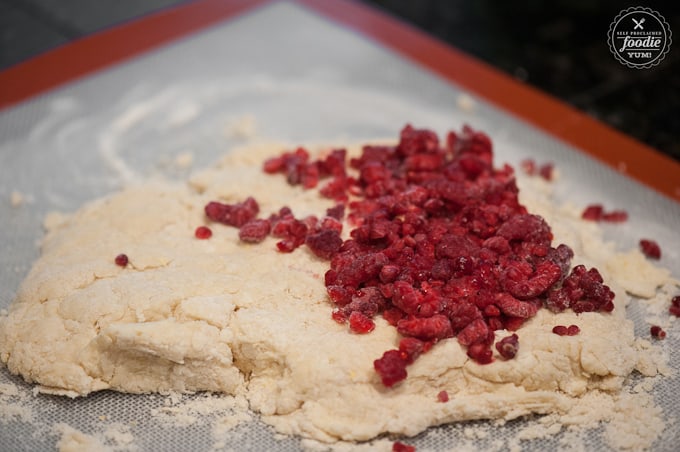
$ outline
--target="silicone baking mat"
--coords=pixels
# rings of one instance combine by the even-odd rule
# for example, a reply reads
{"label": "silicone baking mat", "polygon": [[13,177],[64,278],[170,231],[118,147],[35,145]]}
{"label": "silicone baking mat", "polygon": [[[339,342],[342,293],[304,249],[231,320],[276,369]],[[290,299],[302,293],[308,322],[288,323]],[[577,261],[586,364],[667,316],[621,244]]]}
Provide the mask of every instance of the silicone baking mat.
{"label": "silicone baking mat", "polygon": [[[558,200],[583,205],[593,202],[628,210],[630,221],[604,231],[622,249],[634,248],[641,236],[656,238],[664,246],[661,264],[680,277],[680,205],[671,198],[678,196],[679,166],[631,140],[401,24],[349,2],[236,2],[229,4],[205,0],[97,35],[0,74],[2,90],[0,120],[0,235],[0,307],[6,308],[38,253],[42,219],[48,211],[72,211],[85,202],[114,191],[127,183],[160,174],[172,178],[184,178],[188,170],[176,162],[191,154],[194,168],[207,166],[232,147],[247,143],[251,133],[269,139],[294,143],[358,141],[395,136],[405,123],[432,128],[441,133],[468,124],[487,132],[495,142],[496,162],[515,164],[527,157],[554,162],[562,175],[556,186]],[[149,416],[151,410],[162,406],[165,398],[104,392],[76,400],[46,395],[31,395],[31,387],[0,369],[0,385],[9,382],[20,387],[17,395],[5,393],[3,400],[11,405],[0,410],[0,450],[53,450],[58,439],[50,427],[60,421],[85,433],[101,435],[107,425],[123,425],[135,439],[128,446],[109,437],[111,448],[147,450],[211,450],[217,446],[207,417],[187,427],[168,427]],[[256,419],[236,428],[222,450],[299,450],[302,446],[297,438],[282,438]],[[465,426],[440,426],[407,441],[422,450],[454,450],[466,440]],[[521,420],[492,428],[490,436],[475,439],[474,450],[491,450],[535,420]],[[668,418],[678,418],[677,377],[670,377],[657,387],[655,396]],[[530,450],[561,449],[569,438],[564,431],[550,438],[521,442]],[[669,423],[654,450],[672,450],[680,436],[678,423]],[[663,345],[677,369],[680,329],[675,325]],[[607,450],[597,429],[582,442],[587,450]],[[638,334],[647,334],[640,310],[633,306],[631,312]],[[22,417],[20,399],[29,405],[32,418]],[[54,73],[38,72],[52,66]]]}

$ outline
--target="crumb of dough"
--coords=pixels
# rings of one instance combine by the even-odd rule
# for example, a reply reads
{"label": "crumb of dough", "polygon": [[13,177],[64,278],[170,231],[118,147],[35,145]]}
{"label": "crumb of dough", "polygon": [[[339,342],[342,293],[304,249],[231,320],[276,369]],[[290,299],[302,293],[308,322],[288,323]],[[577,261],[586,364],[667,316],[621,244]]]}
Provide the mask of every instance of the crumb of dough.
{"label": "crumb of dough", "polygon": [[[604,241],[598,226],[581,220],[578,209],[554,206],[547,183],[523,181],[522,202],[552,225],[556,243],[568,243],[577,253],[573,263],[599,267],[617,294],[612,314],[541,311],[517,332],[522,345],[515,359],[482,366],[470,361],[456,340],[442,341],[409,368],[409,378],[395,388],[385,389],[373,369],[373,361],[398,341],[398,333],[379,317],[371,335],[352,335],[331,319],[323,278],[327,264],[303,249],[291,254],[276,253],[272,237],[255,246],[239,242],[237,229],[219,226],[209,241],[195,241],[193,228],[204,221],[203,206],[214,198],[233,203],[255,193],[264,216],[288,204],[298,217],[320,214],[335,203],[261,172],[263,158],[280,153],[281,146],[262,145],[232,152],[213,168],[193,174],[188,184],[149,182],[86,205],[74,214],[49,218],[41,256],[23,282],[7,316],[0,318],[0,359],[43,392],[79,396],[105,389],[136,393],[170,393],[167,405],[153,413],[155,417],[173,416],[173,422],[189,426],[205,414],[200,406],[182,400],[181,393],[206,391],[230,395],[202,401],[208,405],[217,403],[230,413],[215,430],[218,434],[250,419],[236,405],[246,403],[279,432],[327,443],[371,440],[385,433],[413,436],[433,425],[479,419],[498,419],[500,423],[532,414],[553,414],[554,423],[524,430],[517,441],[561,431],[562,426],[613,422],[637,438],[624,440],[648,448],[664,426],[663,418],[646,391],[622,395],[627,377],[636,369],[645,375],[656,375],[664,365],[663,354],[650,360],[651,343],[642,347],[633,334],[633,323],[625,317],[625,305],[630,301],[623,286],[641,296],[653,296],[649,281],[656,286],[672,283],[668,272],[650,265],[638,274],[615,261],[637,259],[633,253],[622,253]],[[625,409],[637,400],[645,409],[643,426],[626,425]],[[580,326],[580,335],[561,338],[550,331],[557,324]],[[112,257],[123,251],[131,258],[126,269],[114,265]],[[450,396],[449,403],[438,403],[436,394],[445,389]],[[69,430],[68,439],[90,440]]]}
{"label": "crumb of dough", "polygon": [[31,422],[34,418],[34,414],[30,404],[32,396],[21,390],[18,386],[11,382],[0,381],[0,424],[6,424],[12,421]]}
{"label": "crumb of dough", "polygon": [[59,423],[54,425],[54,432],[60,435],[60,437],[56,445],[58,452],[90,452],[92,451],[113,452],[112,448],[105,446],[99,439],[94,436],[86,434],[64,423]]}
{"label": "crumb of dough", "polygon": [[194,154],[190,151],[186,151],[177,155],[174,160],[174,166],[178,169],[186,169],[190,168],[193,164],[194,160]]}
{"label": "crumb of dough", "polygon": [[257,123],[255,117],[250,114],[246,114],[227,123],[225,131],[228,138],[232,138],[244,140],[255,138],[257,135]]}
{"label": "crumb of dough", "polygon": [[74,428],[65,423],[57,423],[52,426],[53,432],[59,436],[56,447],[59,452],[124,452],[134,452],[140,450],[134,443],[134,437],[131,432],[130,427],[119,423],[115,423],[105,426],[103,431],[92,434],[88,434]]}
{"label": "crumb of dough", "polygon": [[226,431],[244,422],[252,420],[251,413],[248,409],[248,403],[245,397],[205,393],[189,396],[173,393],[166,397],[163,407],[153,409],[150,416],[169,428],[184,427],[193,425],[205,418],[211,416],[218,416],[216,430]]}
{"label": "crumb of dough", "polygon": [[467,113],[470,113],[475,110],[477,103],[470,95],[463,93],[458,96],[456,101],[458,108]]}
{"label": "crumb of dough", "polygon": [[23,205],[26,201],[26,197],[20,192],[16,190],[13,190],[10,194],[9,199],[10,205],[15,208],[17,208]]}
{"label": "crumb of dough", "polygon": [[102,435],[106,442],[114,444],[116,449],[125,448],[129,450],[137,449],[134,443],[135,438],[134,437],[129,426],[119,423],[114,423],[107,426],[103,432]]}

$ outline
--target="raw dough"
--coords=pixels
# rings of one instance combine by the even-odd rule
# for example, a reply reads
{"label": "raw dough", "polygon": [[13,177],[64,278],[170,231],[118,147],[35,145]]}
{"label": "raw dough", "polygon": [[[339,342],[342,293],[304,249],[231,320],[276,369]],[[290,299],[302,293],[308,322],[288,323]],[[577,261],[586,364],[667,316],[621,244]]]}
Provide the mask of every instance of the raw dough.
{"label": "raw dough", "polygon": [[[240,201],[250,194],[256,197],[265,216],[287,204],[298,217],[322,213],[334,204],[316,193],[287,185],[283,177],[263,175],[260,166],[264,156],[281,152],[281,146],[266,145],[229,154],[217,167],[196,174],[185,186],[153,181],[89,204],[71,216],[50,220],[41,256],[24,282],[7,316],[0,318],[0,357],[10,370],[39,385],[44,392],[77,396],[104,389],[138,393],[204,390],[246,395],[252,408],[281,432],[325,441],[370,439],[385,432],[413,435],[432,425],[477,418],[514,418],[531,413],[570,413],[587,393],[620,391],[625,378],[637,367],[649,375],[657,371],[637,348],[632,322],[624,318],[627,293],[612,278],[627,267],[619,259],[632,259],[645,270],[628,276],[627,287],[644,295],[670,278],[668,273],[654,268],[634,253],[623,256],[603,243],[596,226],[582,222],[574,210],[553,208],[548,196],[549,186],[537,180],[527,182],[522,201],[553,224],[556,243],[569,243],[578,255],[573,262],[598,266],[617,294],[615,311],[610,314],[566,312],[556,315],[544,310],[519,330],[520,349],[516,359],[483,366],[470,361],[455,340],[442,341],[408,368],[408,379],[393,389],[383,387],[373,369],[373,361],[398,343],[397,331],[379,318],[374,332],[359,336],[333,321],[323,282],[327,262],[317,259],[304,246],[291,254],[277,253],[272,238],[258,245],[240,243],[236,228],[212,224],[213,236],[208,240],[194,239],[194,228],[205,223],[203,207],[209,200]],[[582,333],[573,337],[559,337],[550,331],[557,325],[578,324]],[[131,261],[127,268],[116,267],[113,257],[125,252]],[[451,399],[443,404],[436,397],[444,389]]]}

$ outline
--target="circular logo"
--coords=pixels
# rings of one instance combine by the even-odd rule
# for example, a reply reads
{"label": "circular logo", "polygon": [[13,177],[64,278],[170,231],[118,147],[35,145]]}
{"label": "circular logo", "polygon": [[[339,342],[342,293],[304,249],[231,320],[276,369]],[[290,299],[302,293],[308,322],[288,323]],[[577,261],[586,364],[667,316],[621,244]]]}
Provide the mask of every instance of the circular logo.
{"label": "circular logo", "polygon": [[608,34],[608,44],[616,59],[621,63],[630,68],[639,69],[650,68],[660,63],[669,51],[672,40],[670,27],[661,14],[646,7],[631,7],[620,12],[610,26]]}

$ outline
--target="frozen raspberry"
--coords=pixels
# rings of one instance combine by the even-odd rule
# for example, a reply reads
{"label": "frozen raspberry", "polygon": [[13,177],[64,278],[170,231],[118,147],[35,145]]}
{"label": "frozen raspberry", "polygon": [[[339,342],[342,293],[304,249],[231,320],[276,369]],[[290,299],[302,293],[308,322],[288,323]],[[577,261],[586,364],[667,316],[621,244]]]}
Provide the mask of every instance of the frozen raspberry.
{"label": "frozen raspberry", "polygon": [[326,214],[329,217],[334,218],[339,221],[342,221],[344,217],[345,213],[345,205],[341,203],[340,203],[331,208],[327,209]]}
{"label": "frozen raspberry", "polygon": [[440,402],[445,403],[449,401],[449,395],[447,391],[443,390],[444,391],[440,391],[437,395],[437,400]]}
{"label": "frozen raspberry", "polygon": [[416,450],[417,449],[413,446],[407,445],[398,441],[393,443],[392,448],[392,452],[415,452]]}
{"label": "frozen raspberry", "polygon": [[362,313],[357,311],[353,311],[349,317],[349,321],[350,329],[354,332],[360,334],[365,334],[370,332],[375,328],[375,324],[372,320]]}
{"label": "frozen raspberry", "polygon": [[562,325],[558,325],[554,327],[553,326],[552,332],[555,334],[562,336],[568,335],[568,329],[566,326]]}
{"label": "frozen raspberry", "polygon": [[531,159],[532,158],[528,158],[523,160],[520,162],[520,167],[527,175],[532,176],[536,174],[537,170],[537,166],[535,160]]}
{"label": "frozen raspberry", "polygon": [[344,311],[340,309],[336,309],[332,311],[332,315],[331,316],[333,320],[340,324],[345,324],[348,320],[346,315]]}
{"label": "frozen raspberry", "polygon": [[306,245],[314,252],[314,254],[321,258],[330,260],[341,248],[343,242],[337,230],[326,229],[313,234],[307,235],[305,241]]}
{"label": "frozen raspberry", "polygon": [[594,204],[586,207],[586,208],[582,213],[582,218],[588,220],[597,222],[602,221],[618,223],[627,221],[628,217],[627,212],[620,210],[616,210],[608,212],[604,210],[604,207],[600,204]]}
{"label": "frozen raspberry", "polygon": [[403,335],[417,338],[423,340],[441,339],[454,336],[450,321],[445,315],[437,314],[431,317],[421,318],[411,317],[400,320],[397,324],[397,330]]}
{"label": "frozen raspberry", "polygon": [[253,219],[241,226],[239,232],[239,237],[242,241],[250,243],[258,243],[264,240],[269,234],[271,226],[269,220],[263,219]]}
{"label": "frozen raspberry", "polygon": [[519,347],[518,334],[513,334],[510,336],[508,336],[502,339],[495,344],[496,349],[503,358],[507,360],[515,357]]}
{"label": "frozen raspberry", "polygon": [[602,217],[602,221],[618,223],[627,221],[628,217],[627,211],[619,210],[615,210],[613,211],[604,213]]}
{"label": "frozen raspberry", "polygon": [[552,333],[562,336],[574,336],[580,334],[580,328],[576,325],[565,326],[563,325],[558,325],[553,328]]}
{"label": "frozen raspberry", "polygon": [[205,226],[200,226],[198,227],[197,227],[194,234],[197,239],[209,239],[212,235],[212,231],[209,227]]}
{"label": "frozen raspberry", "polygon": [[405,337],[400,340],[399,345],[399,350],[402,355],[402,359],[408,364],[413,363],[421,354],[426,352],[431,346],[432,342],[427,342],[411,337]]}
{"label": "frozen raspberry", "polygon": [[385,352],[381,358],[374,361],[374,368],[380,376],[383,384],[389,388],[398,382],[403,380],[407,377],[406,362],[402,357],[401,353],[397,350],[390,350]]}
{"label": "frozen raspberry", "polygon": [[206,216],[211,220],[228,225],[234,226],[239,228],[251,220],[255,218],[259,211],[259,206],[254,198],[248,197],[245,201],[235,204],[225,204],[215,201],[209,202],[205,207]]}
{"label": "frozen raspberry", "polygon": [[604,212],[603,206],[599,204],[594,204],[586,207],[586,208],[582,213],[582,218],[586,220],[597,221],[601,221],[603,216]]}
{"label": "frozen raspberry", "polygon": [[647,239],[640,239],[639,244],[640,248],[644,255],[651,259],[655,259],[657,260],[661,258],[661,250],[657,242]]}
{"label": "frozen raspberry", "polygon": [[490,364],[493,360],[493,355],[489,345],[485,344],[477,343],[478,344],[473,344],[468,347],[467,354],[470,358],[479,364]]}
{"label": "frozen raspberry", "polygon": [[677,317],[680,317],[680,295],[678,296],[674,296],[671,301],[671,305],[669,308],[669,313]]}
{"label": "frozen raspberry", "polygon": [[567,329],[567,335],[572,336],[578,335],[580,332],[580,328],[576,325],[570,325]]}
{"label": "frozen raspberry", "polygon": [[660,326],[654,325],[655,326],[651,326],[650,331],[651,336],[657,339],[663,339],[666,337],[666,333]]}
{"label": "frozen raspberry", "polygon": [[554,165],[551,163],[544,163],[539,169],[539,173],[541,177],[548,181],[552,181],[554,174]]}
{"label": "frozen raspberry", "polygon": [[128,256],[125,254],[120,254],[115,257],[115,264],[122,267],[126,267],[129,261]]}

